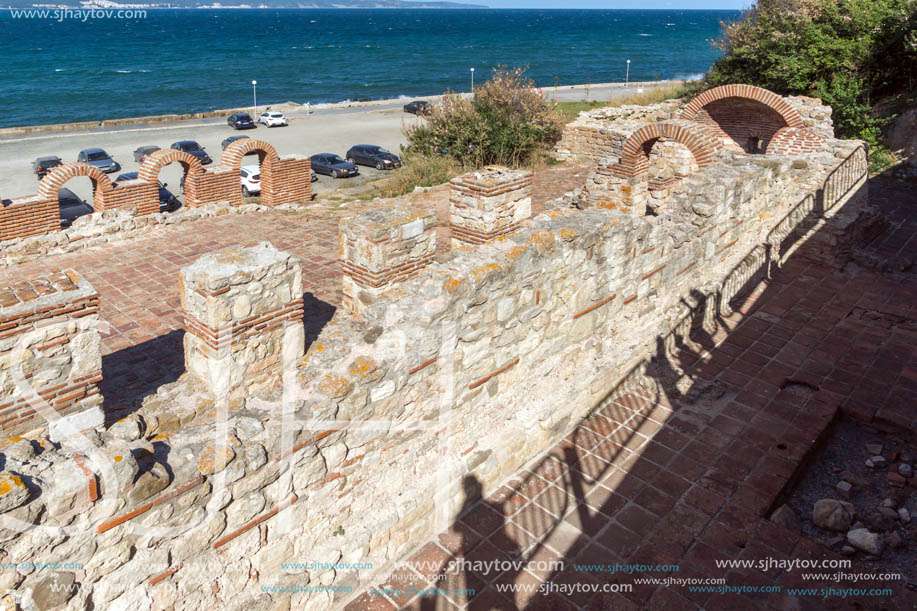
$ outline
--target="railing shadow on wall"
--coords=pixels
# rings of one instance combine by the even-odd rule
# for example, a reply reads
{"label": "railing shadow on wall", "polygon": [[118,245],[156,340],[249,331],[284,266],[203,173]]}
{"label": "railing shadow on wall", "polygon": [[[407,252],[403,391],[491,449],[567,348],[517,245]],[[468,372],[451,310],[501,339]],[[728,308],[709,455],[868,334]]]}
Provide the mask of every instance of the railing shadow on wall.
{"label": "railing shadow on wall", "polygon": [[[563,554],[563,569],[530,576],[514,568],[497,576],[467,569],[442,575],[445,579],[429,586],[444,589],[467,588],[479,593],[491,582],[503,584],[531,583],[533,578],[557,583],[598,582],[603,576],[573,570],[571,560],[588,564],[606,564],[624,560],[605,550],[590,551],[591,541],[629,501],[619,492],[644,484],[640,474],[666,471],[664,456],[676,453],[654,439],[654,434],[669,423],[699,384],[695,376],[687,387],[673,384],[689,369],[703,377],[703,363],[714,358],[737,324],[727,319],[736,307],[746,311],[750,303],[739,303],[797,251],[798,241],[830,210],[850,196],[867,175],[865,146],[854,150],[826,179],[816,194],[805,197],[768,233],[767,242],[752,249],[715,290],[707,294],[695,290],[681,302],[684,313],[669,334],[655,338],[655,353],[629,370],[563,442],[525,470],[525,476],[484,499],[481,484],[473,475],[464,479],[465,500],[452,526],[440,536],[440,542],[452,555],[442,560],[440,572],[459,561],[519,560],[526,562],[557,558],[543,542],[566,536],[559,532],[564,521],[583,533],[568,542]],[[629,536],[637,548],[627,559],[638,564],[661,564],[678,559],[667,555],[676,551],[684,552],[699,533],[692,521],[664,513],[657,518],[661,531],[646,523],[647,532],[622,532],[619,544],[625,544]],[[469,609],[519,609],[535,601],[490,597],[469,601]],[[542,593],[544,608],[569,608],[557,595]],[[436,597],[420,598],[412,608],[429,611],[440,608]],[[513,515],[520,505],[536,496],[542,510]],[[656,586],[634,586],[635,598],[645,602]],[[757,500],[756,514],[761,518],[770,510],[773,499]],[[710,577],[694,567],[681,567],[680,577]],[[607,583],[633,582],[633,576],[604,575]],[[681,493],[673,494],[673,505]],[[602,537],[614,535],[610,529]],[[619,468],[628,465],[627,474]]]}

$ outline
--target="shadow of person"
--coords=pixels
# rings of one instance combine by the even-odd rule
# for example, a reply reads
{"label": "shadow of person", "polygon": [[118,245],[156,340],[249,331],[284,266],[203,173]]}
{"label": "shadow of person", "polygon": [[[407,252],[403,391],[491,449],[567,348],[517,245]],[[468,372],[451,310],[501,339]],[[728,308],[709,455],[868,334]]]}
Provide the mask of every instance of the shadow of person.
{"label": "shadow of person", "polygon": [[421,598],[419,608],[423,611],[434,611],[453,607],[442,598],[446,598],[460,605],[467,604],[467,609],[474,610],[478,609],[516,611],[517,607],[512,601],[497,593],[490,584],[496,581],[502,584],[514,584],[522,566],[522,549],[511,536],[511,527],[506,521],[506,517],[511,511],[504,499],[484,499],[482,483],[473,475],[467,475],[463,480],[464,500],[456,521],[449,530],[451,540],[448,545],[451,555],[443,565],[440,573],[429,586],[439,591],[434,595]]}

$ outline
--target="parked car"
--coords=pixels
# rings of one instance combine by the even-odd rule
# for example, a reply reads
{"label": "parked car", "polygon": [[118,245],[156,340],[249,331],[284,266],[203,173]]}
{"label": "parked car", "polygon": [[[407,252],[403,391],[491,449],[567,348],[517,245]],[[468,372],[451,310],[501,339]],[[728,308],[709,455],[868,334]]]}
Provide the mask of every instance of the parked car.
{"label": "parked car", "polygon": [[359,174],[357,167],[352,163],[348,162],[337,155],[326,153],[314,155],[310,157],[312,169],[319,174],[323,174],[338,178],[351,177]]}
{"label": "parked car", "polygon": [[[159,194],[159,212],[170,212],[177,209],[182,205],[179,199],[166,189],[167,183],[159,182],[158,186]],[[138,172],[130,172],[121,174],[116,178],[115,183],[138,179]]]}
{"label": "parked car", "polygon": [[206,165],[212,163],[212,160],[206,152],[204,148],[195,141],[189,140],[174,142],[170,148],[188,153],[198,158],[202,165]]}
{"label": "parked car", "polygon": [[255,129],[257,126],[249,114],[245,113],[237,113],[229,116],[227,119],[227,124],[237,130],[244,129]]}
{"label": "parked car", "polygon": [[149,156],[156,151],[160,150],[160,147],[153,145],[148,145],[146,146],[141,146],[137,148],[133,151],[133,157],[135,162],[139,164],[143,162]]}
{"label": "parked car", "polygon": [[318,179],[318,177],[315,171],[313,170],[310,171],[311,177],[311,182],[316,182]]}
{"label": "parked car", "polygon": [[60,218],[60,225],[62,229],[70,227],[76,218],[95,212],[93,207],[70,190],[65,188],[61,188],[58,195]]}
{"label": "parked car", "polygon": [[274,111],[266,111],[261,114],[259,120],[261,123],[269,127],[280,126],[287,126],[288,124],[286,118],[282,113]]}
{"label": "parked car", "polygon": [[56,156],[46,156],[44,157],[40,157],[32,162],[33,171],[37,176],[40,181],[52,168],[62,164],[62,160]]}
{"label": "parked car", "polygon": [[403,106],[403,111],[407,113],[418,115],[423,115],[430,111],[431,105],[425,101],[420,100],[416,101],[413,101]]}
{"label": "parked car", "polygon": [[229,145],[238,140],[247,139],[250,137],[243,135],[236,135],[225,138],[221,144],[223,150],[225,150]]}
{"label": "parked car", "polygon": [[401,166],[401,162],[400,158],[387,150],[381,147],[373,145],[357,145],[352,147],[347,153],[347,161],[353,164],[358,164],[372,166],[379,170],[388,169],[394,169]]}
{"label": "parked car", "polygon": [[77,160],[79,162],[87,163],[101,170],[106,173],[118,172],[121,168],[120,164],[113,160],[110,155],[100,148],[88,148],[79,152]]}
{"label": "parked car", "polygon": [[260,169],[258,165],[248,165],[240,167],[240,173],[243,196],[247,197],[260,193]]}

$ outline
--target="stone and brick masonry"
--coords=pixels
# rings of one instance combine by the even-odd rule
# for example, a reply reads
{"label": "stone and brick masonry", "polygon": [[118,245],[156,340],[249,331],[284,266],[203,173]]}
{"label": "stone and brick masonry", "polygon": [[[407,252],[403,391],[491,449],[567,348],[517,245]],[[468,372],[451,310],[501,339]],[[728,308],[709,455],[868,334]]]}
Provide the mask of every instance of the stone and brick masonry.
{"label": "stone and brick masonry", "polygon": [[[103,458],[86,456],[67,438],[39,454],[27,439],[4,447],[6,475],[29,483],[34,492],[0,495],[0,513],[43,526],[75,526],[67,539],[34,538],[10,528],[0,531],[9,562],[62,557],[85,563],[82,571],[0,573],[0,590],[15,588],[27,598],[47,600],[60,583],[81,583],[55,601],[74,609],[199,608],[218,605],[257,608],[341,608],[355,593],[454,520],[463,503],[463,478],[474,477],[488,495],[528,460],[554,444],[618,389],[642,384],[649,357],[661,358],[693,330],[728,312],[730,299],[755,286],[821,223],[824,230],[839,224],[821,256],[842,262],[859,214],[867,202],[863,145],[822,136],[818,150],[793,158],[720,149],[694,175],[685,177],[652,217],[633,209],[591,206],[579,194],[577,210],[564,201],[506,232],[507,225],[483,228],[498,237],[474,247],[464,246],[430,260],[433,236],[427,214],[397,207],[341,223],[341,254],[352,290],[350,306],[328,321],[302,357],[303,340],[285,341],[298,325],[300,285],[292,258],[266,244],[208,255],[182,272],[182,298],[187,315],[186,374],[147,397],[136,414],[86,434],[103,449]],[[374,567],[350,571],[282,567],[283,562],[365,563]],[[227,345],[219,343],[221,327],[235,331]],[[271,380],[287,371],[282,394]],[[507,190],[506,201],[520,203],[526,198]],[[336,586],[338,591],[303,588],[309,585]],[[228,421],[216,427],[221,405]],[[635,428],[650,421],[635,413]]]}
{"label": "stone and brick masonry", "polygon": [[40,181],[37,195],[0,201],[0,250],[5,241],[53,232],[60,229],[58,192],[70,179],[80,176],[88,176],[93,184],[93,207],[96,213],[125,208],[140,216],[159,212],[158,177],[161,169],[172,162],[181,164],[185,172],[185,207],[196,208],[222,203],[237,206],[242,204],[240,169],[244,155],[254,152],[259,156],[262,188],[260,204],[271,207],[311,201],[311,168],[309,158],[299,155],[279,157],[273,146],[263,141],[249,138],[234,142],[224,150],[220,163],[205,169],[195,157],[185,152],[169,149],[157,151],[146,158],[139,169],[137,179],[116,184],[103,172],[86,163],[68,162],[54,168]]}

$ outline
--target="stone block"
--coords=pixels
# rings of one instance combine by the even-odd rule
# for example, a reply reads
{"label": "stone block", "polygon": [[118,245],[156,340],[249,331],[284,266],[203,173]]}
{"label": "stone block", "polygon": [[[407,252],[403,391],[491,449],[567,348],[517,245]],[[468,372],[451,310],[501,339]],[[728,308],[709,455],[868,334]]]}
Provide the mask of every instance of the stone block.
{"label": "stone block", "polygon": [[523,221],[531,216],[531,198],[533,173],[525,170],[514,170],[497,166],[489,166],[482,170],[464,174],[450,181],[450,219],[453,246],[485,243],[503,235],[517,231]]}
{"label": "stone block", "polygon": [[415,275],[433,260],[436,248],[434,228],[436,218],[432,212],[420,210],[406,205],[371,210],[354,217],[342,219],[339,228],[339,253],[343,271],[343,304],[351,311],[357,313],[396,283],[401,282]]}
{"label": "stone block", "polygon": [[190,372],[202,380],[215,398],[222,398],[279,377],[286,365],[294,367],[304,353],[302,274],[300,261],[288,253],[276,249],[266,241],[250,247],[235,247],[205,255],[180,272],[181,300],[186,331],[184,345],[186,366]]}

